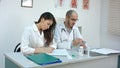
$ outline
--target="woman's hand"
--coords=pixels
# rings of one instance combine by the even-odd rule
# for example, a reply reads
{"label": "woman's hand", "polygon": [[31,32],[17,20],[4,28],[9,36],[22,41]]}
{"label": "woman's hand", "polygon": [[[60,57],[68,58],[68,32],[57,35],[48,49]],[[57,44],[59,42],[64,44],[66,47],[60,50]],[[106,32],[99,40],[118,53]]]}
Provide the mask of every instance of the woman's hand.
{"label": "woman's hand", "polygon": [[50,53],[55,49],[51,47],[38,47],[40,48],[35,48],[34,54],[35,53]]}
{"label": "woman's hand", "polygon": [[49,53],[53,53],[51,52],[55,49],[54,48],[50,47],[45,47],[45,52]]}

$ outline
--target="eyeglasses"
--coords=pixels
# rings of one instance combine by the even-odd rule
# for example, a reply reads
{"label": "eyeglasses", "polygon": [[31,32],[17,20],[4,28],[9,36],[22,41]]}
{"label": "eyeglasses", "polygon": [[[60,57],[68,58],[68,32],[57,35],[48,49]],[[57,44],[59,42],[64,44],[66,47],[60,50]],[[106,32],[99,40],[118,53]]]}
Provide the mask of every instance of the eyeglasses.
{"label": "eyeglasses", "polygon": [[76,19],[70,18],[70,20],[74,21],[78,21],[78,19]]}

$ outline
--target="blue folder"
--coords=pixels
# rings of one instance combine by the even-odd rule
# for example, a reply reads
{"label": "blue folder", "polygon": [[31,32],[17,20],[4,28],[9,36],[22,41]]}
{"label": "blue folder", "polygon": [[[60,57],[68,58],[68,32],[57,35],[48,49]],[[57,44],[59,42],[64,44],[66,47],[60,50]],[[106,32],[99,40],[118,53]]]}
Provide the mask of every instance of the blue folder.
{"label": "blue folder", "polygon": [[49,55],[45,53],[38,53],[40,54],[35,54],[27,55],[26,57],[36,63],[40,65],[46,65],[51,64],[58,63],[62,62],[60,59],[53,56]]}

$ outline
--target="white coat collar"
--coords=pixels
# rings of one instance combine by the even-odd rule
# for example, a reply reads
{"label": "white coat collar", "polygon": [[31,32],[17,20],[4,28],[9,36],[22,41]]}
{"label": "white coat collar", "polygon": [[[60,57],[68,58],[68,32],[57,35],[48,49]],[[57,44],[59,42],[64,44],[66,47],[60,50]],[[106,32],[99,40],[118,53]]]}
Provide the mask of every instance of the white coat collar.
{"label": "white coat collar", "polygon": [[34,32],[35,31],[39,31],[37,26],[34,22],[33,27]]}
{"label": "white coat collar", "polygon": [[33,30],[38,33],[39,36],[43,36],[43,30],[41,35],[40,32],[41,31],[39,31],[37,26],[34,22],[33,26]]}

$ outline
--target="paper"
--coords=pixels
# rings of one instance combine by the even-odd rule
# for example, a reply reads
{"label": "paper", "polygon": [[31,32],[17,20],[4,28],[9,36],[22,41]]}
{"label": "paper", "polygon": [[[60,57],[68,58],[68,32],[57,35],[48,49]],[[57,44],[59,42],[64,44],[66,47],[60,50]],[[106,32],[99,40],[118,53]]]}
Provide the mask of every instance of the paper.
{"label": "paper", "polygon": [[120,51],[107,48],[98,48],[100,49],[95,49],[89,50],[95,52],[102,54],[106,54],[104,55],[111,54],[120,53]]}
{"label": "paper", "polygon": [[55,51],[54,49],[52,53],[49,53],[49,55],[61,56],[65,56],[69,59],[73,59],[72,58],[69,54],[66,49],[55,49]]}

